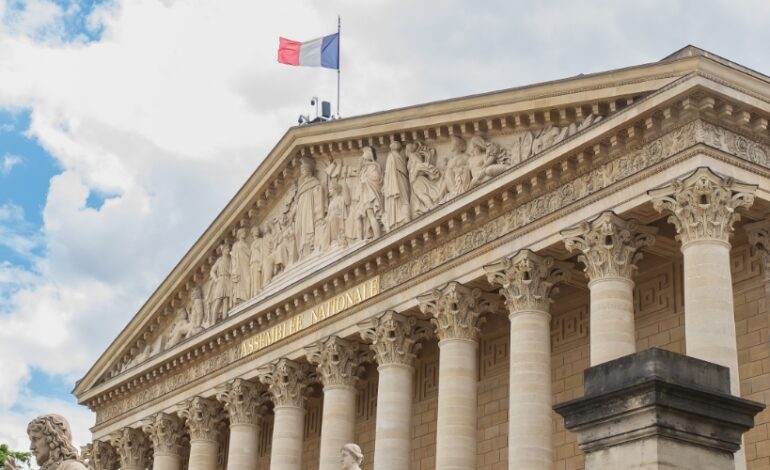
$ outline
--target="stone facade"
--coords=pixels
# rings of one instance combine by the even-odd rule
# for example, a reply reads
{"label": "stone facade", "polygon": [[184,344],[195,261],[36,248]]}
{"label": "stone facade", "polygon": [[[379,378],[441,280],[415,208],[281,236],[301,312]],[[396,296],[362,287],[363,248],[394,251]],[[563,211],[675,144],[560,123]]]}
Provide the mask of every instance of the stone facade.
{"label": "stone facade", "polygon": [[[340,446],[354,440],[364,453],[362,469],[582,469],[586,463],[576,438],[550,406],[583,396],[583,370],[653,346],[721,364],[730,371],[732,394],[767,404],[770,391],[769,259],[770,209],[770,79],[693,48],[655,64],[375,115],[292,129],[77,387],[77,398],[96,412],[93,447],[133,468],[236,470],[338,468]],[[762,411],[735,455],[736,468],[770,469],[769,413]]]}

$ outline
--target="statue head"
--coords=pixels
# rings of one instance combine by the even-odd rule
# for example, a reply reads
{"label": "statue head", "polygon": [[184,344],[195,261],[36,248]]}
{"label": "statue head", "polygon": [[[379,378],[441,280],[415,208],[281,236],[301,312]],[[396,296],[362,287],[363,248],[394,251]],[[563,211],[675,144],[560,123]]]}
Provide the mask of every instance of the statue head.
{"label": "statue head", "polygon": [[398,152],[399,151],[402,149],[402,145],[401,142],[397,141],[392,141],[389,146],[390,150]]}
{"label": "statue head", "polygon": [[362,156],[363,160],[368,161],[372,161],[370,162],[376,161],[376,151],[374,147],[372,146],[366,146],[363,148],[363,152]]}
{"label": "statue head", "polygon": [[342,188],[339,182],[333,181],[332,181],[329,187],[331,195],[336,195],[342,193]]}
{"label": "statue head", "polygon": [[236,232],[236,238],[239,240],[245,240],[247,235],[247,232],[245,228],[239,228]]}
{"label": "statue head", "polygon": [[478,153],[483,153],[486,149],[487,145],[485,140],[478,136],[473,136],[470,141],[471,151],[474,155],[477,151],[481,151]]}
{"label": "statue head", "polygon": [[301,175],[305,176],[309,176],[314,174],[315,168],[315,160],[311,158],[307,157],[303,157],[300,162],[300,171]]}
{"label": "statue head", "polygon": [[253,238],[260,238],[260,232],[259,227],[255,225],[256,226],[251,227],[250,231]]}
{"label": "statue head", "polygon": [[358,469],[363,461],[363,454],[360,447],[354,443],[347,443],[341,449],[340,456],[343,470],[347,470]]}
{"label": "statue head", "polygon": [[44,467],[48,462],[53,463],[58,463],[65,460],[73,460],[78,458],[78,454],[77,450],[72,443],[72,439],[70,427],[66,419],[59,415],[53,414],[48,414],[36,418],[29,423],[27,428],[27,432],[30,439],[30,448],[39,466]]}
{"label": "statue head", "polygon": [[452,147],[452,151],[459,153],[464,153],[466,149],[466,141],[460,136],[452,133],[451,137]]}

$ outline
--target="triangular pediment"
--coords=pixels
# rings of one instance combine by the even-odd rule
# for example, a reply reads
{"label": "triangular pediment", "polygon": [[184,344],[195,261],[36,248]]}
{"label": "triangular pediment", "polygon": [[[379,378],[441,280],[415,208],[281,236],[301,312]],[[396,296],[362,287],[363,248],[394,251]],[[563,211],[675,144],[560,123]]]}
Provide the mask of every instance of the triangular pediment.
{"label": "triangular pediment", "polygon": [[[585,135],[614,132],[634,117],[637,106],[646,106],[645,112],[652,112],[651,97],[677,93],[673,86],[689,89],[686,80],[703,67],[732,67],[697,50],[684,48],[662,62],[515,89],[290,129],[242,188],[75,388],[81,402],[140,375],[147,368],[183,355],[188,346],[214,337],[228,324],[248,318],[264,304],[277,302],[286,291],[303,282],[308,285],[303,294],[286,298],[274,311],[290,311],[323,296],[324,287],[307,280],[335,270],[340,259],[362,258],[359,266],[347,268],[349,272],[366,271],[373,262],[358,255],[375,243],[394,243],[434,211],[444,210],[469,193],[483,190],[495,179]],[[661,106],[670,98],[660,98]]]}

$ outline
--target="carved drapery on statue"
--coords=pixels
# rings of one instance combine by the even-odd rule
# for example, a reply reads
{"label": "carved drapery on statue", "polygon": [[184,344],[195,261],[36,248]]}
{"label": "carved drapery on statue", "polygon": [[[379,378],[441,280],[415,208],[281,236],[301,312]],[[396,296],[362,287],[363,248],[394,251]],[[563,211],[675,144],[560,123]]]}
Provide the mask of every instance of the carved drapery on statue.
{"label": "carved drapery on statue", "polygon": [[263,213],[257,214],[236,230],[233,237],[222,241],[211,257],[212,264],[198,284],[192,287],[186,304],[177,306],[172,319],[153,337],[127,355],[117,371],[125,370],[225,319],[232,308],[259,295],[272,284],[289,277],[295,266],[305,266],[328,254],[331,260],[332,255],[377,238],[449,201],[601,120],[602,116],[590,115],[581,120],[562,126],[547,125],[535,131],[521,130],[493,141],[477,134],[466,136],[453,133],[438,148],[418,140],[403,142],[394,140],[389,143],[389,152],[381,159],[373,146],[362,146],[359,154],[336,156],[325,154],[319,157],[303,156],[293,175],[288,173],[274,204]]}

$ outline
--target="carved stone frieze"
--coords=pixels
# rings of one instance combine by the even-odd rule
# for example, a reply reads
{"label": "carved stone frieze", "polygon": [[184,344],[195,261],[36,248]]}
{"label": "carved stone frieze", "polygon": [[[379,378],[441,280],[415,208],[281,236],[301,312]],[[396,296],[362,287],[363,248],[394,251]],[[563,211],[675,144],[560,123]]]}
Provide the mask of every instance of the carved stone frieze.
{"label": "carved stone frieze", "polygon": [[177,415],[160,412],[143,421],[142,429],[152,442],[154,455],[181,455],[185,430],[183,421]]}
{"label": "carved stone frieze", "polygon": [[733,229],[733,224],[740,219],[740,215],[735,211],[739,208],[748,208],[754,203],[754,196],[757,186],[740,183],[731,178],[718,175],[703,166],[682,180],[676,180],[666,187],[655,189],[648,192],[656,211],[670,213],[668,221],[674,225],[678,233],[677,238],[684,244],[701,240],[712,240],[728,242]]}
{"label": "carved stone frieze", "polygon": [[527,310],[533,310],[548,312],[552,301],[552,296],[556,291],[554,285],[566,279],[568,275],[567,266],[562,263],[557,263],[550,257],[544,257],[524,248],[509,258],[505,258],[493,264],[484,267],[488,280],[491,284],[501,286],[500,293],[506,298],[506,305],[511,314]]}
{"label": "carved stone frieze", "polygon": [[215,441],[219,440],[220,426],[223,416],[223,411],[218,402],[214,399],[197,396],[183,402],[179,408],[179,415],[185,419],[185,423],[190,436],[191,441],[198,440],[204,440]]}
{"label": "carved stone frieze", "polygon": [[312,376],[312,372],[310,366],[304,363],[299,363],[286,358],[282,358],[274,362],[261,367],[258,371],[259,380],[268,387],[273,403],[276,407],[282,406],[289,407],[303,407],[306,399],[305,392]]}
{"label": "carved stone frieze", "polygon": [[110,435],[110,441],[112,446],[118,454],[120,462],[121,469],[145,469],[152,456],[152,451],[150,442],[145,434],[140,429],[130,428],[126,427]]}
{"label": "carved stone frieze", "polygon": [[583,222],[572,228],[561,232],[567,251],[581,251],[578,260],[585,265],[585,271],[588,277],[592,281],[609,278],[631,279],[636,267],[636,263],[642,256],[641,249],[652,245],[655,240],[654,234],[658,232],[655,227],[641,225],[635,220],[626,220],[619,217],[611,211],[606,211],[590,222]]}
{"label": "carved stone frieze", "polygon": [[266,398],[264,387],[257,383],[245,379],[237,378],[226,384],[219,390],[216,396],[218,401],[222,403],[229,419],[231,425],[243,424],[260,425]]}
{"label": "carved stone frieze", "polygon": [[465,339],[478,341],[481,321],[480,314],[490,310],[492,300],[479,289],[475,288],[469,288],[457,282],[451,282],[440,288],[434,289],[418,297],[421,311],[426,314],[431,315],[431,323],[435,329],[435,333],[440,341],[452,339]]}
{"label": "carved stone frieze", "polygon": [[430,326],[428,322],[421,320],[392,311],[387,311],[375,317],[358,324],[361,337],[370,344],[378,364],[383,365],[398,364],[412,366],[420,346],[419,341],[428,337],[430,333]]}
{"label": "carved stone frieze", "polygon": [[304,348],[309,362],[316,365],[322,383],[325,387],[334,386],[355,386],[362,369],[362,363],[370,359],[370,354],[361,348],[359,343],[346,340],[336,336],[332,336]]}
{"label": "carved stone frieze", "polygon": [[89,445],[88,465],[93,470],[116,470],[120,465],[119,457],[115,449],[110,443],[102,441],[96,440]]}

